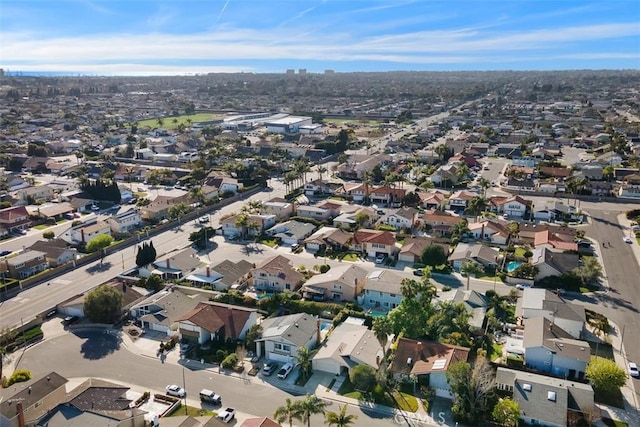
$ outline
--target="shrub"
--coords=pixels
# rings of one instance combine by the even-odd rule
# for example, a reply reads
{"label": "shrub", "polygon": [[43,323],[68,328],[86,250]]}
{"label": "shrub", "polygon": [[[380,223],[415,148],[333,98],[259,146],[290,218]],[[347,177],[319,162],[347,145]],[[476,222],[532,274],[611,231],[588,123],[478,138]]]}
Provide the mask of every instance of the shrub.
{"label": "shrub", "polygon": [[329,271],[331,267],[327,264],[322,264],[324,265],[320,265],[319,269],[320,273],[325,273]]}
{"label": "shrub", "polygon": [[222,361],[221,366],[226,369],[230,369],[234,368],[237,364],[238,360],[237,354],[235,353],[231,353]]}
{"label": "shrub", "polygon": [[26,370],[17,370],[9,377],[8,382],[8,386],[10,386],[16,383],[23,382],[30,380],[32,376],[30,371],[25,369]]}
{"label": "shrub", "polygon": [[217,363],[221,363],[224,361],[228,354],[226,350],[220,349],[216,351],[215,356],[215,360]]}
{"label": "shrub", "polygon": [[55,237],[55,233],[52,231],[47,231],[43,232],[43,238],[49,240],[53,239]]}

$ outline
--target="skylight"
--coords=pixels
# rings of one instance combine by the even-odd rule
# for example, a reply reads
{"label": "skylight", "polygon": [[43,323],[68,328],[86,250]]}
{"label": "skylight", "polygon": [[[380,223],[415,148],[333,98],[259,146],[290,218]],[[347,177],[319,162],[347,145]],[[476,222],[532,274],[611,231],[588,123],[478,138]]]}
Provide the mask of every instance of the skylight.
{"label": "skylight", "polygon": [[528,383],[524,383],[523,385],[523,389],[530,392],[532,389],[532,385]]}
{"label": "skylight", "polygon": [[443,370],[446,365],[447,359],[439,359],[435,361],[432,368],[434,370]]}
{"label": "skylight", "polygon": [[556,392],[552,391],[548,391],[547,397],[549,401],[555,402],[556,400]]}

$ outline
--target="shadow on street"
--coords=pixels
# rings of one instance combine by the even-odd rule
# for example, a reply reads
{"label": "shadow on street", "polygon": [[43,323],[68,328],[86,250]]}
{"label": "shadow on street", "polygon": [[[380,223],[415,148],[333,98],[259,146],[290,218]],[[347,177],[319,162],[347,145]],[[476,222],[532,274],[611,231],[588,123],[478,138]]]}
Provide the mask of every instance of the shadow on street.
{"label": "shadow on street", "polygon": [[112,266],[112,262],[105,262],[101,264],[100,263],[93,266],[86,268],[86,272],[90,274],[95,274],[95,273],[109,270]]}
{"label": "shadow on street", "polygon": [[80,330],[72,332],[84,341],[81,346],[80,351],[84,358],[90,360],[99,360],[114,352],[118,351],[120,348],[121,339],[119,333],[115,334],[111,334],[104,330]]}

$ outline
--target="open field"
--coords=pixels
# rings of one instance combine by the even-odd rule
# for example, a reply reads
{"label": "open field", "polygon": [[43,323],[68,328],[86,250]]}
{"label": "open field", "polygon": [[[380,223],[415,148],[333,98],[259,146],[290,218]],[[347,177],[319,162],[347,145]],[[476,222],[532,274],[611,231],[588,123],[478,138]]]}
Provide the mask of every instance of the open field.
{"label": "open field", "polygon": [[[207,121],[217,119],[221,117],[220,115],[212,114],[206,114],[198,114],[175,116],[162,117],[163,124],[162,127],[163,128],[172,130],[177,128],[179,124],[188,125],[187,119],[191,120],[192,124],[203,121]],[[154,118],[137,122],[140,128],[145,127],[159,127],[157,122],[159,118]],[[178,122],[174,122],[175,119]]]}

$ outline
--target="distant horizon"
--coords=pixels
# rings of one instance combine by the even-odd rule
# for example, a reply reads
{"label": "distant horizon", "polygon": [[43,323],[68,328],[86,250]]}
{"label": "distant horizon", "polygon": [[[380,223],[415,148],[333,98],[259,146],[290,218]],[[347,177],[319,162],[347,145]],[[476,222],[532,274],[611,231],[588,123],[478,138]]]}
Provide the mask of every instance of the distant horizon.
{"label": "distant horizon", "polygon": [[157,0],[3,0],[0,5],[0,68],[14,72],[80,74],[101,76],[188,75],[216,73],[284,73],[286,69],[306,68],[311,74],[331,69],[338,73],[409,71],[535,71],[640,69],[640,3],[636,0],[564,0],[560,2],[532,0],[493,0],[489,2],[472,0],[427,1],[423,0],[214,0],[184,0],[177,2]]}

